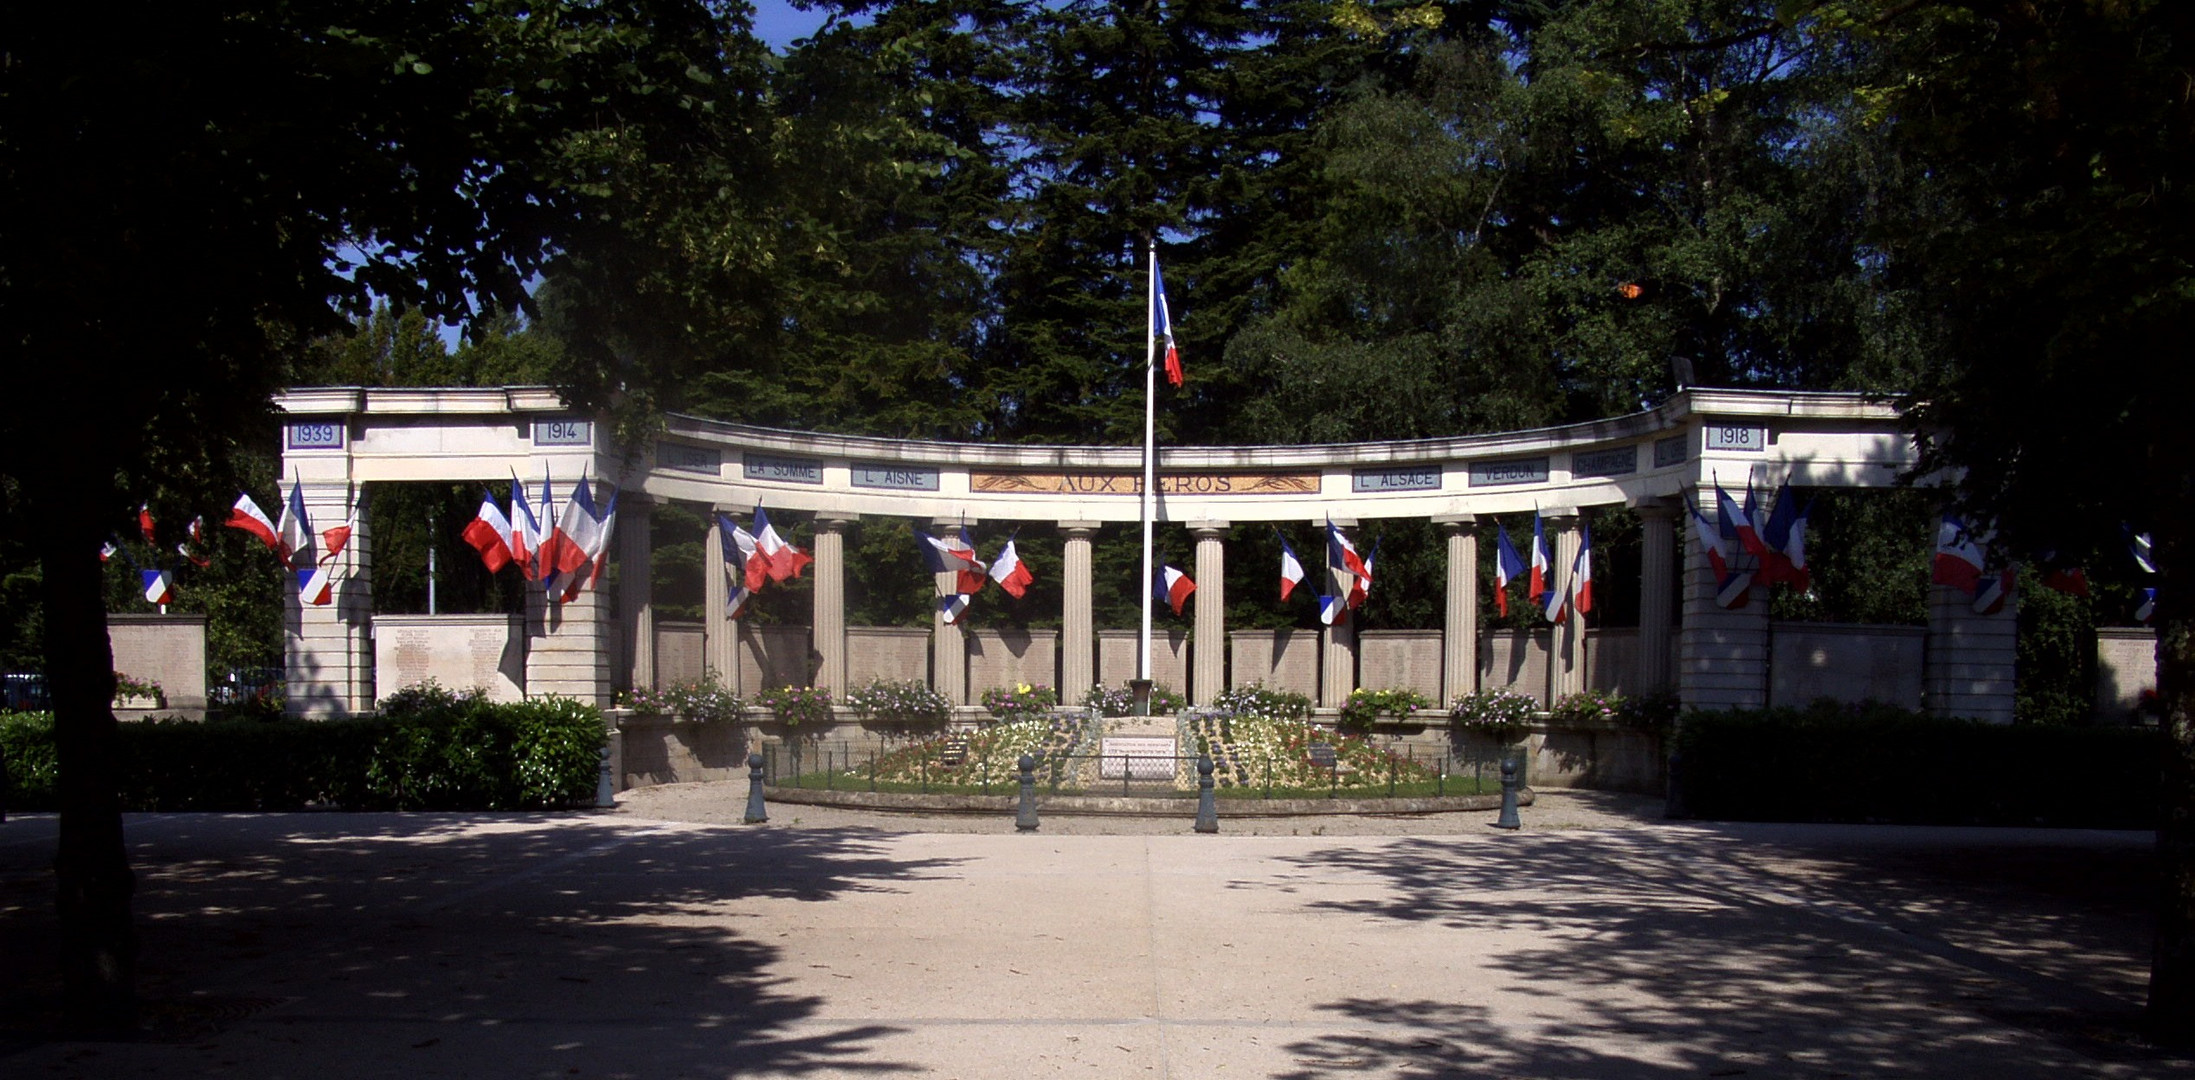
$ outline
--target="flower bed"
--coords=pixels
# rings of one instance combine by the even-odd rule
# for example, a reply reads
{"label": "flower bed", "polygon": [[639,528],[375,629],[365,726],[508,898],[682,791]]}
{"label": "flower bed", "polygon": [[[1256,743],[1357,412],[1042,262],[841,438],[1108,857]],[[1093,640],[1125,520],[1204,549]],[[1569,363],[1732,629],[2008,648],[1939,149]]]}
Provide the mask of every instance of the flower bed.
{"label": "flower bed", "polygon": [[[1213,757],[1215,786],[1254,795],[1264,792],[1383,794],[1392,786],[1398,794],[1469,794],[1451,780],[1444,784],[1440,759],[1421,759],[1381,748],[1360,734],[1330,731],[1304,721],[1279,719],[1252,714],[1200,713],[1182,720],[1182,743],[1187,753],[1199,750]],[[1332,749],[1332,765],[1326,764],[1319,746]]]}
{"label": "flower bed", "polygon": [[[1094,741],[1094,727],[1088,714],[1079,711],[1054,713],[1034,718],[996,723],[970,733],[927,738],[874,757],[869,764],[844,767],[842,776],[829,779],[836,786],[863,785],[882,791],[985,789],[1018,784],[1018,758],[1029,753],[1047,765],[1067,758]],[[800,777],[799,786],[824,786]]]}

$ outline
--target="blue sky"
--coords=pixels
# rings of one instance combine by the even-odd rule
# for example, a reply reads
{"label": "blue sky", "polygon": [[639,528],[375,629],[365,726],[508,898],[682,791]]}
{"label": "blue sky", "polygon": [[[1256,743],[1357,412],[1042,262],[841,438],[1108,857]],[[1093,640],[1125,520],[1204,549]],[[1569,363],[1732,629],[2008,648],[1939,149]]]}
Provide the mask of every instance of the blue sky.
{"label": "blue sky", "polygon": [[824,22],[824,13],[818,10],[797,11],[788,0],[751,0],[755,9],[754,22],[754,33],[778,52],[784,52],[793,40],[809,35]]}

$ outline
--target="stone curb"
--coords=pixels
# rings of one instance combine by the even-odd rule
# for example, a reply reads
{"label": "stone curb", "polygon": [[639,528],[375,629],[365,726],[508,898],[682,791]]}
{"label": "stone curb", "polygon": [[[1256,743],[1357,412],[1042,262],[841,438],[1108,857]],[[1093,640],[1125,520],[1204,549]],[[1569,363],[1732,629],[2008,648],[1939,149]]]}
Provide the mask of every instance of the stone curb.
{"label": "stone curb", "polygon": [[[1219,799],[1220,817],[1281,817],[1329,815],[1367,815],[1394,816],[1499,810],[1501,795],[1379,799]],[[934,795],[765,787],[765,797],[770,803],[822,806],[893,813],[924,814],[1014,815],[1018,808],[1018,795],[981,796],[959,795]],[[1192,792],[1173,798],[1040,795],[1037,800],[1038,813],[1068,816],[1115,816],[1146,817],[1189,816],[1195,814],[1196,798]],[[1521,788],[1518,803],[1527,807],[1535,801],[1530,788]]]}

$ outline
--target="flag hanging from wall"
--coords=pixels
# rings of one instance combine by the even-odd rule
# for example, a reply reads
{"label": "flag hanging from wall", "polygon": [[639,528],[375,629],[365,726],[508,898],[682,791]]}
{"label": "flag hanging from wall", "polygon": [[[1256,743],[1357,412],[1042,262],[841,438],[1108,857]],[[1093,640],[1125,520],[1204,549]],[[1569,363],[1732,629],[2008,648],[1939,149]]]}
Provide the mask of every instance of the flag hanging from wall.
{"label": "flag hanging from wall", "polygon": [[1360,608],[1368,598],[1369,590],[1372,585],[1380,540],[1376,537],[1372,547],[1363,560],[1364,572],[1351,583],[1347,603],[1352,610]]}
{"label": "flag hanging from wall", "polygon": [[294,568],[303,563],[306,567],[310,566],[311,529],[310,522],[302,496],[300,479],[294,478],[277,525],[278,550],[287,564]]}

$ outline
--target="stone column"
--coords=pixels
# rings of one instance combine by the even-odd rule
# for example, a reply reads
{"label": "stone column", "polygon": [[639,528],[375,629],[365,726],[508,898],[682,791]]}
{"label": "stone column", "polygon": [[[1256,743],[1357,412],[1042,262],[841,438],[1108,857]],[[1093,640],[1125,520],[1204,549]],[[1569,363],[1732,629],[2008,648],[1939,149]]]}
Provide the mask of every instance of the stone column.
{"label": "stone column", "polygon": [[1196,544],[1196,591],[1190,601],[1195,605],[1194,637],[1191,647],[1191,701],[1197,705],[1210,705],[1225,686],[1225,628],[1224,535],[1229,523],[1222,521],[1196,521],[1189,525]]}
{"label": "stone column", "polygon": [[[1322,633],[1319,704],[1322,708],[1339,709],[1356,687],[1356,629],[1354,623],[1357,612],[1347,612],[1347,618],[1325,627]],[[1320,569],[1310,573],[1324,573],[1324,595],[1346,596],[1353,579],[1344,571],[1324,566],[1325,559],[1320,557]],[[1355,528],[1355,520],[1335,519],[1332,524],[1345,528]]]}
{"label": "stone column", "polygon": [[526,691],[529,698],[553,694],[605,707],[610,704],[614,665],[609,642],[609,607],[598,590],[589,589],[566,602],[554,602],[538,583],[528,583],[525,622],[527,638],[526,669]]}
{"label": "stone column", "polygon": [[1447,535],[1447,568],[1441,705],[1477,690],[1479,629],[1478,620],[1479,582],[1474,514],[1436,516],[1433,520]]}
{"label": "stone column", "polygon": [[626,688],[653,689],[656,679],[655,622],[652,598],[652,500],[637,491],[621,495],[618,512],[617,535],[619,572],[618,589],[619,622],[625,642],[627,662],[625,681]]}
{"label": "stone column", "polygon": [[[933,603],[932,675],[934,688],[954,705],[967,705],[967,662],[965,636],[959,624],[946,622],[942,610]],[[932,532],[938,536],[972,523],[958,517],[941,518],[932,519]],[[944,597],[957,589],[957,572],[934,574],[937,596]]]}
{"label": "stone column", "polygon": [[[1678,682],[1680,696],[1685,707],[1703,709],[1758,708],[1767,704],[1768,622],[1766,588],[1749,587],[1745,600],[1735,608],[1723,608],[1716,599],[1720,585],[1706,555],[1695,542],[1686,544],[1681,626],[1678,636],[1679,665]],[[1693,494],[1704,505],[1713,505],[1714,493],[1711,486]],[[1751,572],[1755,561],[1751,556],[1732,556],[1736,564]]]}
{"label": "stone column", "polygon": [[1642,550],[1637,657],[1638,671],[1634,673],[1636,692],[1645,693],[1666,689],[1669,683],[1672,603],[1674,588],[1676,506],[1665,500],[1648,500],[1635,507],[1642,518]]}
{"label": "stone column", "polygon": [[820,512],[815,520],[812,634],[814,648],[821,656],[821,669],[817,676],[817,685],[829,690],[836,700],[843,700],[848,689],[845,623],[845,576],[844,553],[845,529],[858,515],[842,512]]}
{"label": "stone column", "polygon": [[[288,632],[285,636],[287,711],[292,715],[325,718],[347,717],[372,710],[381,692],[392,692],[399,687],[376,687],[372,630],[372,534],[366,517],[360,515],[343,553],[335,560],[338,570],[332,604],[317,606],[299,602],[300,581],[295,571],[284,575],[282,589]],[[316,546],[322,531],[346,522],[354,505],[352,487],[342,464],[330,462],[335,468],[328,480],[307,480],[301,490]]]}
{"label": "stone column", "polygon": [[715,513],[729,512],[724,507],[714,507],[707,526],[703,556],[704,598],[703,626],[704,632],[704,667],[721,685],[736,692],[741,691],[740,666],[737,662],[737,625],[727,612],[731,591],[724,556],[725,539],[716,522]]}
{"label": "stone column", "polygon": [[1092,578],[1092,541],[1099,527],[1095,521],[1062,521],[1057,526],[1064,539],[1063,592],[1060,680],[1060,697],[1063,702],[1079,703],[1096,682]]}
{"label": "stone column", "polygon": [[2017,594],[2008,596],[1999,612],[1984,615],[1973,610],[1974,597],[1955,587],[1933,583],[1929,588],[1928,607],[1929,620],[1924,665],[1924,703],[1933,716],[1977,719],[1997,723],[2010,723],[2014,718],[2017,615]]}
{"label": "stone column", "polygon": [[[1551,626],[1549,705],[1585,688],[1585,658],[1582,646],[1586,620],[1569,606],[1565,621]],[[1571,605],[1573,600],[1569,595],[1579,543],[1578,515],[1576,509],[1560,508],[1544,512],[1549,535],[1550,556],[1553,561],[1548,574],[1548,585],[1562,595],[1564,604]]]}

